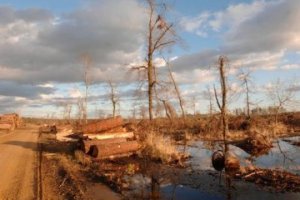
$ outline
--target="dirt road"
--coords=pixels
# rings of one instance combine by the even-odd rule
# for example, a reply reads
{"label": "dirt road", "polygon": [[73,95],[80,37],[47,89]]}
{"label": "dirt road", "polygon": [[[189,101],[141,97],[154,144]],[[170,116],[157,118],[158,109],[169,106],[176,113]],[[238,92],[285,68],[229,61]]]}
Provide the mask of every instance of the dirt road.
{"label": "dirt road", "polygon": [[26,200],[37,199],[36,173],[37,171],[37,142],[38,136],[36,127],[25,127],[8,134],[0,134],[0,200],[15,200],[19,199]]}

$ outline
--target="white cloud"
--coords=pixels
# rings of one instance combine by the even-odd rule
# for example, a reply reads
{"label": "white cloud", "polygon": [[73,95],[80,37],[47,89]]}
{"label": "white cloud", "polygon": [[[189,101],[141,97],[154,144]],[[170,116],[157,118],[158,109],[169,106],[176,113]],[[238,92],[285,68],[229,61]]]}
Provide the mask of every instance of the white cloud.
{"label": "white cloud", "polygon": [[202,83],[211,81],[215,79],[215,75],[213,74],[212,70],[207,70],[197,69],[193,69],[195,70],[190,70],[177,72],[173,72],[174,77],[177,83]]}
{"label": "white cloud", "polygon": [[286,64],[281,66],[280,65],[280,69],[286,70],[295,69],[300,69],[300,64]]}
{"label": "white cloud", "polygon": [[300,28],[298,20],[300,17],[299,7],[300,9],[300,1],[296,0],[283,1],[281,0],[275,0],[273,1],[255,1],[249,4],[245,4],[231,5],[223,11],[214,14],[214,19],[220,19],[215,21],[214,29],[218,30],[225,25],[231,28],[223,32],[221,37],[223,42],[217,50],[209,49],[196,53],[182,56],[173,62],[174,68],[179,71],[188,69],[207,68],[215,65],[219,55],[226,55],[230,61],[230,65],[241,67],[249,67],[255,69],[272,70],[279,69],[286,52],[291,51],[300,51]]}
{"label": "white cloud", "polygon": [[258,0],[250,3],[242,3],[234,5],[229,5],[224,11],[208,12],[206,11],[202,13],[195,17],[183,17],[180,22],[181,27],[183,27],[185,31],[194,33],[205,38],[208,34],[208,32],[212,31],[219,32],[222,28],[226,28],[230,29],[238,25],[254,16],[263,11],[267,4],[264,0]]}
{"label": "white cloud", "polygon": [[193,18],[185,17],[182,18],[180,22],[180,26],[183,27],[184,27],[185,30],[189,32],[194,32],[200,29],[200,27],[206,26],[207,21],[211,15],[209,12],[205,12]]}
{"label": "white cloud", "polygon": [[[8,7],[0,7],[1,12],[0,29],[0,70],[5,72],[9,76],[3,77],[6,80],[15,80],[20,82],[41,84],[45,82],[76,82],[82,80],[82,65],[80,61],[80,54],[87,53],[93,58],[93,67],[97,71],[110,71],[105,69],[113,66],[114,70],[121,71],[124,66],[139,57],[144,38],[143,33],[146,25],[145,21],[144,8],[139,4],[137,0],[125,1],[102,1],[92,2],[87,6],[60,16],[54,16],[49,11],[45,10],[32,9],[18,10]],[[95,82],[104,81],[101,76],[94,79]],[[110,76],[114,76],[113,72]],[[123,75],[123,80],[126,80]]]}

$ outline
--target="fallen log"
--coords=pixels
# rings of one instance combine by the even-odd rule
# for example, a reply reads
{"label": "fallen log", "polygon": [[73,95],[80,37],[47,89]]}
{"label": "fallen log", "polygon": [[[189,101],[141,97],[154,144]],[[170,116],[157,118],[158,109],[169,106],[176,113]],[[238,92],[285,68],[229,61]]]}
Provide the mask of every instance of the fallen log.
{"label": "fallen log", "polygon": [[79,147],[83,152],[87,153],[90,149],[91,146],[94,145],[100,145],[107,144],[120,143],[127,142],[127,139],[125,138],[114,138],[110,139],[96,140],[80,140],[79,143]]}
{"label": "fallen log", "polygon": [[0,130],[5,130],[9,131],[14,130],[14,127],[12,123],[6,122],[0,122]]}
{"label": "fallen log", "polygon": [[105,131],[118,127],[122,126],[123,122],[123,119],[119,116],[118,116],[114,118],[110,118],[102,120],[101,120],[83,125],[82,129],[83,133],[87,134],[96,133],[102,132]]}
{"label": "fallen log", "polygon": [[1,120],[6,120],[10,121],[14,123],[15,127],[19,127],[21,123],[21,120],[18,114],[14,113],[9,113],[11,114],[3,114],[5,115],[1,116]]}
{"label": "fallen log", "polygon": [[108,144],[92,145],[88,153],[91,156],[98,159],[103,159],[108,158],[111,156],[123,154],[125,154],[138,151],[139,150],[141,146],[140,145],[137,141],[127,141],[129,142],[114,143]]}
{"label": "fallen log", "polygon": [[104,140],[105,139],[122,138],[132,138],[134,137],[134,133],[132,132],[121,132],[117,133],[110,133],[94,134],[84,134],[84,136],[88,137],[90,139]]}

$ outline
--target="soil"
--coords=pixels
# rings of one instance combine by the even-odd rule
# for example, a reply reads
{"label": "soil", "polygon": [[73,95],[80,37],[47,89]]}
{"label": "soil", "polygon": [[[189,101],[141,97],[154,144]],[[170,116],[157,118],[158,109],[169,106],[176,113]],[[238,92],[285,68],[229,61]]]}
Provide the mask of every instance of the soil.
{"label": "soil", "polygon": [[36,172],[37,170],[37,137],[38,139],[37,127],[31,126],[27,126],[11,132],[7,134],[0,134],[0,173],[1,171],[0,180],[0,199],[37,199],[38,193],[38,188]]}

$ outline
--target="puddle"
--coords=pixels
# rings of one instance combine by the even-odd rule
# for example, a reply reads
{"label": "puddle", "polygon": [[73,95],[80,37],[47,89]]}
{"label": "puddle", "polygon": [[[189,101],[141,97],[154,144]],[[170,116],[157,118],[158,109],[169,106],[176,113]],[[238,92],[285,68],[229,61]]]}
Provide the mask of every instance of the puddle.
{"label": "puddle", "polygon": [[165,200],[170,199],[175,200],[197,200],[201,199],[212,200],[222,200],[225,198],[221,196],[211,193],[209,193],[201,191],[198,189],[191,188],[187,186],[180,185],[176,186],[172,185],[168,185],[161,188],[161,192],[162,196],[161,199]]}
{"label": "puddle", "polygon": [[[240,148],[233,145],[229,145],[229,150],[237,156],[240,160],[242,166],[247,165],[248,161],[252,161],[253,165],[262,168],[279,169],[283,169],[288,171],[294,173],[300,174],[300,147],[291,144],[288,142],[282,140],[284,139],[280,139],[273,143],[273,147],[265,154],[257,157],[252,156]],[[188,162],[194,170],[213,170],[211,163],[211,159],[212,153],[220,147],[221,143],[217,143],[213,145],[206,142],[201,141],[197,141],[191,146],[186,149],[192,157]],[[284,140],[296,141],[300,141],[300,136],[295,137],[285,138]]]}
{"label": "puddle", "polygon": [[[211,156],[214,151],[221,148],[222,143],[218,142],[197,141],[186,147],[186,151],[193,157],[186,163],[190,166],[185,169],[175,169],[171,167],[167,172],[162,172],[158,177],[157,182],[154,186],[152,179],[147,175],[137,174],[131,177],[127,177],[131,189],[124,195],[130,199],[146,199],[177,200],[210,199],[214,200],[225,199],[240,199],[244,200],[261,199],[300,199],[300,193],[294,193],[290,192],[282,193],[270,192],[263,189],[258,185],[240,180],[230,180],[231,186],[225,185],[225,176],[222,176],[220,185],[218,173],[213,168],[211,162]],[[261,168],[278,169],[283,169],[295,173],[300,174],[300,148],[289,143],[286,140],[299,141],[300,137],[293,137],[280,139],[273,143],[273,147],[264,155],[254,157],[247,153],[239,147],[233,145],[229,145],[229,150],[235,154],[240,159],[241,165],[247,166],[250,161],[256,166]],[[157,172],[162,170],[154,167]],[[178,146],[179,149],[184,149],[182,146]],[[154,193],[158,196],[153,197]]]}

